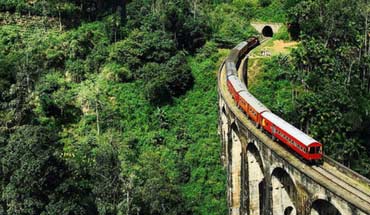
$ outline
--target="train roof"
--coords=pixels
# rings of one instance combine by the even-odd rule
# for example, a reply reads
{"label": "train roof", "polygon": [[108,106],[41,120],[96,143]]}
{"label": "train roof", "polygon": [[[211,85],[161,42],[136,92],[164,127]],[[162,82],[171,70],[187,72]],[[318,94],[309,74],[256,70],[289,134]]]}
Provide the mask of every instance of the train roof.
{"label": "train roof", "polygon": [[228,61],[236,63],[238,59],[239,54],[238,50],[234,49],[232,49],[229,54],[227,58],[227,62]]}
{"label": "train roof", "polygon": [[226,68],[227,76],[234,75],[236,75],[237,74],[236,67],[235,63],[230,61],[226,61]]}
{"label": "train roof", "polygon": [[263,115],[262,116],[289,134],[300,142],[306,146],[310,146],[313,143],[318,143],[318,141],[317,141],[300,130],[287,122],[278,116],[271,112],[265,112],[261,114]]}
{"label": "train roof", "polygon": [[242,92],[241,91],[240,95],[244,100],[256,110],[259,114],[265,111],[271,111],[265,106],[257,99],[247,90]]}
{"label": "train roof", "polygon": [[233,48],[236,49],[236,50],[241,51],[248,43],[244,41],[244,42],[239,43],[238,45]]}
{"label": "train roof", "polygon": [[234,75],[232,75],[228,77],[228,79],[231,83],[235,90],[236,91],[238,92],[245,91],[247,90],[245,86],[246,85],[243,85],[241,81]]}
{"label": "train roof", "polygon": [[252,36],[248,38],[247,41],[248,43],[255,40],[258,40],[258,37],[256,36]]}

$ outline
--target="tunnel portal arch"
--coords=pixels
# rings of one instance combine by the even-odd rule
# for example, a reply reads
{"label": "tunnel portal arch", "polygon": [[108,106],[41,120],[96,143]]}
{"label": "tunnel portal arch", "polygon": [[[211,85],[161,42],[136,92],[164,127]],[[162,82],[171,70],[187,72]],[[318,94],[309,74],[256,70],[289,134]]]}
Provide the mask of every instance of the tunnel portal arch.
{"label": "tunnel portal arch", "polygon": [[262,32],[263,36],[268,37],[272,37],[274,34],[272,27],[269,26],[269,25],[265,25],[267,26],[263,27]]}

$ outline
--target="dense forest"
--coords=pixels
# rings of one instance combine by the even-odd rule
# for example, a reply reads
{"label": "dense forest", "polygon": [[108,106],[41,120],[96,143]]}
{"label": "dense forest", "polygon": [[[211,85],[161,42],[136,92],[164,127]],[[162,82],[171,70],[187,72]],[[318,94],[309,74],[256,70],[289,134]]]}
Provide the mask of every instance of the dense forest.
{"label": "dense forest", "polygon": [[133,1],[93,0],[0,0],[0,214],[9,215],[44,214],[226,214],[226,174],[220,163],[220,144],[217,132],[217,69],[229,48],[257,33],[250,25],[251,20],[285,22],[289,31],[278,34],[282,38],[300,40],[300,45],[288,56],[281,56],[266,60],[264,69],[251,90],[274,110],[324,143],[326,153],[369,177],[370,102],[369,7],[368,1],[342,0],[215,0],[211,1],[185,0],[137,0]]}

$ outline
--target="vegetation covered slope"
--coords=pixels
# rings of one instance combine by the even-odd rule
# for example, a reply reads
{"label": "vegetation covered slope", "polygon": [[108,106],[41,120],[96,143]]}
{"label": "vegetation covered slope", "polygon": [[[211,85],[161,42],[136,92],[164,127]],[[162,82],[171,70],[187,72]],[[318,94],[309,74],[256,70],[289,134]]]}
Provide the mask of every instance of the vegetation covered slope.
{"label": "vegetation covered slope", "polygon": [[230,47],[256,33],[249,24],[250,20],[282,21],[288,17],[287,8],[293,7],[297,1],[269,0],[199,1],[176,0],[164,1],[144,0],[130,1],[74,0],[50,1],[2,0],[0,4],[0,77],[0,214],[10,215],[37,214],[226,214],[226,174],[222,169],[219,159],[221,149],[217,135],[217,93],[216,71],[226,53],[217,50],[221,47]]}
{"label": "vegetation covered slope", "polygon": [[0,181],[0,214],[222,214],[226,214],[226,175],[219,161],[220,149],[217,133],[217,95],[216,72],[221,60],[227,53],[219,54],[217,47],[231,47],[256,32],[248,25],[255,9],[261,7],[246,1],[224,2],[204,2],[179,0],[169,1],[80,1],[76,0],[46,1],[0,0],[0,152],[1,156]]}

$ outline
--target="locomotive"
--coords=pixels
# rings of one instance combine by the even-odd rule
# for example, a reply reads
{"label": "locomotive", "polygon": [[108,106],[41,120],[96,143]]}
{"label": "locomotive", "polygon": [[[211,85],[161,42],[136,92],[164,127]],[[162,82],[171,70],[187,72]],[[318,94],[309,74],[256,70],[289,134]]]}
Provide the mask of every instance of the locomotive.
{"label": "locomotive", "polygon": [[321,163],[323,156],[322,144],[281,118],[273,113],[249,92],[244,84],[240,80],[237,75],[236,68],[239,67],[240,59],[244,58],[251,50],[260,44],[258,37],[252,37],[246,42],[241,43],[231,50],[230,54],[225,61],[227,82],[227,88],[236,104],[256,126],[271,136],[273,140],[278,140],[283,144],[292,150],[302,159],[309,163]]}

